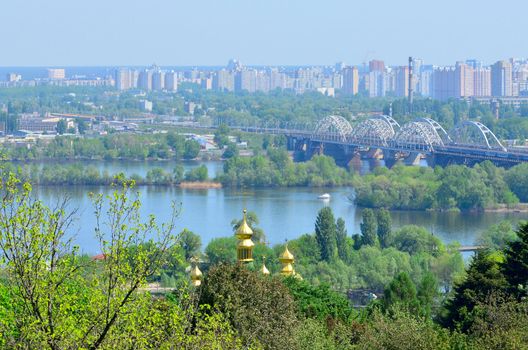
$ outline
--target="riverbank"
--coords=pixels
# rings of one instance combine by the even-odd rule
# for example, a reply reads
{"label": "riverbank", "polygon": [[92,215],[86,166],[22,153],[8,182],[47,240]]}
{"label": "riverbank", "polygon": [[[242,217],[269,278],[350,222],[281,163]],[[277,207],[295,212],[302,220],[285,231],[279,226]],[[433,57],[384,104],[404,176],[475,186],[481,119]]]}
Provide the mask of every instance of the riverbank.
{"label": "riverbank", "polygon": [[219,189],[223,187],[221,183],[217,182],[209,181],[197,181],[195,182],[181,182],[180,184],[176,185],[181,188],[188,189]]}

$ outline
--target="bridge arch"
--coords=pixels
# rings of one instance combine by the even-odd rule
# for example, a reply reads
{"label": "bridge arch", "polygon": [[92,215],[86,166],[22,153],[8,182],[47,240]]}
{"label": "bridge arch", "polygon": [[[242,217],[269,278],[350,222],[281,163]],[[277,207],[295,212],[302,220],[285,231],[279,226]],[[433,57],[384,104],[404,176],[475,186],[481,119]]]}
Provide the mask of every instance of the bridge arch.
{"label": "bridge arch", "polygon": [[506,148],[501,143],[493,132],[486,126],[480,122],[476,121],[464,121],[457,126],[452,132],[453,144],[471,147],[482,147],[490,149],[498,149],[506,152]]}
{"label": "bridge arch", "polygon": [[396,146],[408,148],[414,150],[430,150],[436,146],[443,146],[451,142],[451,139],[443,127],[435,121],[429,118],[419,118],[402,126],[394,138],[394,142]]}
{"label": "bridge arch", "polygon": [[352,132],[352,127],[346,119],[341,116],[335,115],[330,115],[320,120],[317,124],[314,130],[312,135],[315,139],[323,137],[335,137],[342,142],[346,142],[348,138]]}
{"label": "bridge arch", "polygon": [[372,117],[365,120],[354,126],[351,137],[355,142],[359,142],[370,145],[380,145],[387,146],[390,140],[392,140],[397,131],[399,130],[400,126],[392,117],[384,115],[380,115],[378,116]]}

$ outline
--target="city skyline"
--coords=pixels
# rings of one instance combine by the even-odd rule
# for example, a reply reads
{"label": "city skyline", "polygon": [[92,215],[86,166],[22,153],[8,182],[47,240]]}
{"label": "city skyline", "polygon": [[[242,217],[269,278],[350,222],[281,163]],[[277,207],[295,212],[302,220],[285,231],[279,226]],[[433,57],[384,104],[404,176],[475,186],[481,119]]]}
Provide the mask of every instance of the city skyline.
{"label": "city skyline", "polygon": [[[160,0],[147,3],[143,1],[121,1],[105,2],[97,0],[87,3],[53,0],[45,3],[35,0],[26,0],[25,11],[20,11],[17,3],[4,3],[0,7],[4,13],[10,13],[0,23],[5,49],[0,60],[0,66],[78,66],[145,65],[155,62],[163,66],[214,66],[222,64],[232,57],[236,57],[248,65],[323,65],[338,61],[357,64],[379,57],[395,65],[403,65],[409,55],[442,65],[469,57],[479,57],[488,65],[505,56],[525,57],[525,49],[518,39],[527,3],[514,0],[504,0],[499,7],[490,1],[478,1],[460,2],[448,0],[426,10],[420,0],[406,0],[398,2],[380,0],[376,3],[353,3],[337,0],[323,2],[313,1],[283,1],[249,2],[240,0],[218,1],[207,0],[189,3]],[[506,19],[498,26],[494,24],[498,19]]]}

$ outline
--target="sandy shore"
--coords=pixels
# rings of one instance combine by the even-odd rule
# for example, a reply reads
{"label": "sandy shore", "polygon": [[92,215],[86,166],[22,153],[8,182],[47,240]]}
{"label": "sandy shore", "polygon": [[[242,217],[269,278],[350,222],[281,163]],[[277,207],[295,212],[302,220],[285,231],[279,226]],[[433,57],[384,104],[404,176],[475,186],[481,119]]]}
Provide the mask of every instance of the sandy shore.
{"label": "sandy shore", "polygon": [[181,182],[178,187],[189,189],[215,189],[222,188],[222,184],[218,182]]}

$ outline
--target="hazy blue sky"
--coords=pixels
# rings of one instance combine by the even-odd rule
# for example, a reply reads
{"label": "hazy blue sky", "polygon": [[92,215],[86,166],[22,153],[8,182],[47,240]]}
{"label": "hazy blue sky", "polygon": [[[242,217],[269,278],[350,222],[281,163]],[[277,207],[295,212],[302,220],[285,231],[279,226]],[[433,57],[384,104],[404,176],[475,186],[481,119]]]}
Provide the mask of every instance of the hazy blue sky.
{"label": "hazy blue sky", "polygon": [[367,1],[347,0],[145,0],[0,0],[0,66],[57,65],[145,65],[155,62],[161,65],[224,65],[230,57],[239,58],[244,64],[332,64],[338,61],[355,64],[374,58],[380,58],[391,64],[404,64],[408,55],[424,58],[428,63],[450,64],[457,60],[474,57],[489,63],[502,58],[528,56],[528,41],[526,37],[526,25],[528,17],[528,0],[445,0],[439,1],[417,0],[371,0]]}

